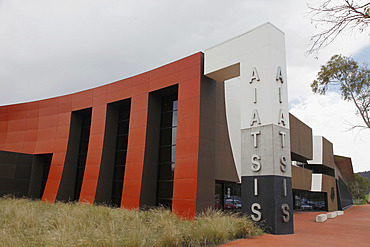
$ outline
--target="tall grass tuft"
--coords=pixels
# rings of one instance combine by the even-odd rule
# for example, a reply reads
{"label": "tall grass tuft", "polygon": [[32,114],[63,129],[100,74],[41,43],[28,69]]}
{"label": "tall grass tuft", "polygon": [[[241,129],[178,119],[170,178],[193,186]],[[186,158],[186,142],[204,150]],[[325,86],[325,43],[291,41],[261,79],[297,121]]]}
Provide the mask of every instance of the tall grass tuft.
{"label": "tall grass tuft", "polygon": [[197,216],[196,220],[182,220],[165,208],[157,208],[144,211],[134,211],[104,206],[88,205],[69,203],[57,203],[53,204],[25,199],[0,198],[0,240],[1,246],[120,246],[206,246],[217,245],[238,238],[251,238],[262,234],[262,230],[257,227],[247,218],[212,210],[206,212]]}

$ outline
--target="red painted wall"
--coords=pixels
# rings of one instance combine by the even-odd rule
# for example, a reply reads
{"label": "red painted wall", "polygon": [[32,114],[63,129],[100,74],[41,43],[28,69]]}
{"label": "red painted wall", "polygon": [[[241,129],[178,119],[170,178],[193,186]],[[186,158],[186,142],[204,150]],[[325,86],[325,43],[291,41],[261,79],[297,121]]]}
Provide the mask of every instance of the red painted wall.
{"label": "red painted wall", "polygon": [[122,200],[122,206],[131,209],[138,209],[139,205],[144,157],[147,120],[148,100],[148,94],[153,91],[179,83],[177,140],[176,149],[173,201],[173,211],[179,215],[189,217],[195,217],[197,182],[199,139],[200,99],[201,65],[201,52],[145,73],[100,87],[69,95],[38,101],[0,107],[0,150],[33,154],[53,153],[49,175],[42,200],[51,202],[55,201],[62,175],[67,148],[71,115],[73,111],[92,107],[92,114],[90,138],[84,177],[79,201],[93,203],[95,196],[100,167],[103,144],[107,104],[124,99],[131,98],[131,108],[129,133],[126,164]]}

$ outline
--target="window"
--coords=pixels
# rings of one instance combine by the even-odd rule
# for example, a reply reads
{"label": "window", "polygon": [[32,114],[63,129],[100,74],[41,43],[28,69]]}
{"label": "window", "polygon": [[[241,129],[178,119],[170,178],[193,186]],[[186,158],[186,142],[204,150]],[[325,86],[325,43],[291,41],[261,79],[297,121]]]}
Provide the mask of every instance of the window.
{"label": "window", "polygon": [[124,176],[126,161],[127,148],[129,127],[130,109],[130,104],[125,104],[118,109],[118,123],[117,134],[115,155],[113,179],[112,184],[112,190],[111,199],[112,205],[119,207],[121,204]]}
{"label": "window", "polygon": [[79,146],[78,159],[76,176],[73,201],[77,201],[79,199],[81,190],[84,173],[86,162],[88,147],[90,133],[91,119],[91,108],[89,109],[79,111],[79,113],[82,119],[80,138]]}
{"label": "window", "polygon": [[159,154],[158,170],[157,181],[157,205],[163,205],[168,207],[172,207],[173,186],[175,165],[176,143],[177,121],[177,113],[178,105],[177,94],[172,96],[162,98],[161,109],[160,139]]}

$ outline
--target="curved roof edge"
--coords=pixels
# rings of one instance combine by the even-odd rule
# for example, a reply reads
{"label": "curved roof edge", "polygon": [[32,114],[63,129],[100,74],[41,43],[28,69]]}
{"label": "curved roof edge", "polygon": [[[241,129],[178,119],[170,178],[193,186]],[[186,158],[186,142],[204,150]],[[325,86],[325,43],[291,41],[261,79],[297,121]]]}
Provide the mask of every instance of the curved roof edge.
{"label": "curved roof edge", "polygon": [[343,180],[346,182],[353,181],[355,178],[354,174],[353,169],[351,158],[343,156],[335,155],[334,154],[334,159],[336,167],[338,168],[343,176]]}

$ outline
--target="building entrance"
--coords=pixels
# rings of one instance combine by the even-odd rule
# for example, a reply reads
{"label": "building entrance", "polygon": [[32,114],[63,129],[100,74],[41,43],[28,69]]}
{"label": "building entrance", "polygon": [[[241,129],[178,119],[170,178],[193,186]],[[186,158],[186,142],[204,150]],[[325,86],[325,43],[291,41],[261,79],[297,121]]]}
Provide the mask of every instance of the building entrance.
{"label": "building entrance", "polygon": [[220,210],[231,211],[241,211],[241,204],[242,206],[241,197],[241,184],[231,183],[216,182],[215,187],[215,208]]}

